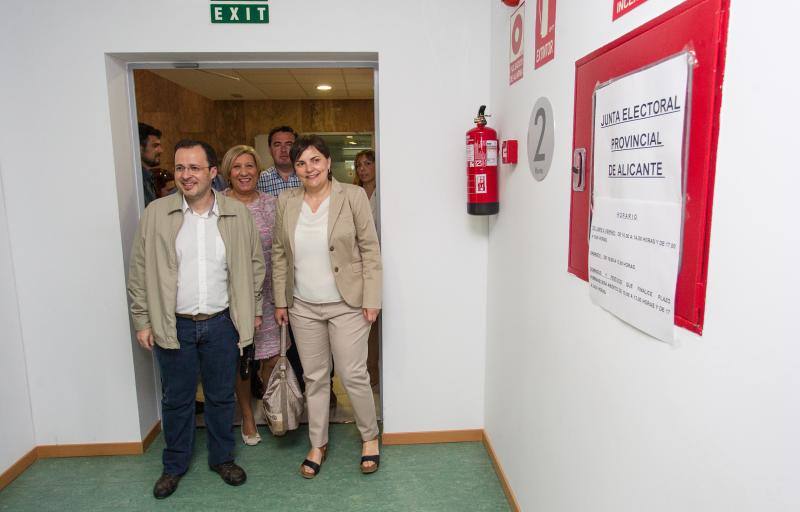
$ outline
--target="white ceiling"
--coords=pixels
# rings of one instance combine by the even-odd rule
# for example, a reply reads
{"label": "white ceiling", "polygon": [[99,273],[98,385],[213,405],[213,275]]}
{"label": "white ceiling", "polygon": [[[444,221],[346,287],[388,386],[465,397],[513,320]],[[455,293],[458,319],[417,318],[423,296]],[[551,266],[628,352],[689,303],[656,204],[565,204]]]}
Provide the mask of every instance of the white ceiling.
{"label": "white ceiling", "polygon": [[[154,73],[181,86],[212,100],[281,100],[304,99],[373,99],[373,70],[368,68],[282,68],[280,69],[168,69],[150,70]],[[325,92],[315,89],[318,84],[327,84],[333,86],[332,90]]]}

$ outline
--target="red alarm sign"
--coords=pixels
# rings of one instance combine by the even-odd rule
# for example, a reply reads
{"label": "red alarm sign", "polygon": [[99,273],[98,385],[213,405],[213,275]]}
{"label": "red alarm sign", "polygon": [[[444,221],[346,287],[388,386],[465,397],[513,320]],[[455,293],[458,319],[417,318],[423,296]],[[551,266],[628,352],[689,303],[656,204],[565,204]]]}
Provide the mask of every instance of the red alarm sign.
{"label": "red alarm sign", "polygon": [[509,85],[513,84],[523,77],[524,67],[524,22],[525,4],[523,3],[511,16],[510,28],[509,77]]}
{"label": "red alarm sign", "polygon": [[622,16],[626,14],[646,1],[647,0],[612,0],[613,7],[612,16],[612,21],[617,19]]}
{"label": "red alarm sign", "polygon": [[555,30],[556,0],[537,0],[536,24],[535,37],[535,56],[534,69],[537,69],[553,59],[555,55]]}

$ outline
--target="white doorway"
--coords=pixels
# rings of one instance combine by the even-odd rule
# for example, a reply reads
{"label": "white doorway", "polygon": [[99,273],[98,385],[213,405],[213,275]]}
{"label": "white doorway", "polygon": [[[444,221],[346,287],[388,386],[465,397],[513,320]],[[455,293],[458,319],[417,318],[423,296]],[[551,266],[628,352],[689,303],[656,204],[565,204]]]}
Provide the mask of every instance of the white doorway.
{"label": "white doorway", "polygon": [[[220,155],[233,144],[256,145],[256,137],[278,124],[295,125],[298,132],[363,137],[367,135],[379,156],[377,100],[377,54],[297,55],[252,55],[196,54],[192,55],[150,54],[116,54],[107,56],[112,125],[123,243],[126,261],[134,231],[144,206],[136,124],[141,121],[155,126],[165,134],[162,167],[170,169],[172,143],[184,137],[215,141]],[[141,425],[152,425],[152,416],[159,417],[160,384],[154,360],[133,344]],[[330,417],[337,421],[352,421],[352,412],[347,410],[346,395],[342,395]],[[320,78],[333,83],[332,91],[349,94],[347,99],[309,89]],[[148,99],[139,98],[144,84],[157,82],[172,84]],[[382,409],[379,388],[376,394],[378,410]],[[130,143],[127,149],[119,142],[124,138]],[[162,106],[170,104],[184,108],[174,109]],[[259,124],[259,119],[273,119]]]}

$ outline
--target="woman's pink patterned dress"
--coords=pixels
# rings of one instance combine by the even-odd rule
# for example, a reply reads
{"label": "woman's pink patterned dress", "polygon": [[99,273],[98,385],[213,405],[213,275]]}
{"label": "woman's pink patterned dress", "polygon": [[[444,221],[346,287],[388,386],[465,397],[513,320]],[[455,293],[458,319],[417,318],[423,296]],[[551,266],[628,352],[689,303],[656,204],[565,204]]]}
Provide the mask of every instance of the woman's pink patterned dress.
{"label": "woman's pink patterned dress", "polygon": [[266,266],[266,275],[263,287],[263,321],[261,327],[255,334],[254,340],[255,348],[255,360],[267,359],[279,354],[280,348],[280,329],[275,321],[274,314],[272,283],[271,251],[277,199],[273,196],[259,191],[258,199],[246,205],[254,218],[255,224],[259,233]]}

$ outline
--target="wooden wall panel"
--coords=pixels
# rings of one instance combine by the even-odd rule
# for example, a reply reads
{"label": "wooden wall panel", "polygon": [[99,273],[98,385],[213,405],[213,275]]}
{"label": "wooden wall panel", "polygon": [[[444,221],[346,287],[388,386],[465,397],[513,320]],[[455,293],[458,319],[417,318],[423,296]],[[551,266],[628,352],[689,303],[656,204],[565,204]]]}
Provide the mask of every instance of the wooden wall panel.
{"label": "wooden wall panel", "polygon": [[221,159],[227,149],[236,144],[254,145],[256,135],[268,133],[273,126],[288,125],[301,133],[330,132],[374,132],[374,115],[373,100],[280,100],[214,101],[186,89],[147,70],[134,70],[135,90],[138,119],[161,130],[164,150],[161,161],[162,168],[170,169],[174,166],[172,149],[178,140],[185,138],[205,140],[213,146]]}
{"label": "wooden wall panel", "polygon": [[[217,112],[215,102],[186,89],[147,70],[134,70],[136,104],[138,120],[151,125],[162,131],[162,143],[164,151],[161,158],[161,168],[170,169],[174,166],[173,146],[181,139],[189,138],[207,141],[220,154],[228,148],[217,136]],[[243,131],[233,137],[239,140],[243,135]],[[232,124],[230,130],[236,129],[236,125]]]}
{"label": "wooden wall panel", "polygon": [[271,128],[281,125],[288,125],[299,131],[302,124],[302,100],[263,100],[259,101],[245,101],[245,136],[248,144],[253,145],[257,134],[268,133]]}
{"label": "wooden wall panel", "polygon": [[373,100],[314,100],[303,103],[303,132],[345,132],[349,131],[358,132],[374,131]]}
{"label": "wooden wall panel", "polygon": [[[214,137],[220,149],[220,160],[227,149],[235,145],[247,143],[245,135],[245,106],[243,101],[214,101]],[[248,144],[253,145],[252,141]]]}
{"label": "wooden wall panel", "polygon": [[372,100],[263,100],[261,101],[245,101],[245,133],[249,144],[253,145],[256,135],[268,133],[272,127],[285,124],[290,126],[300,133],[331,132],[374,132],[374,109]]}

